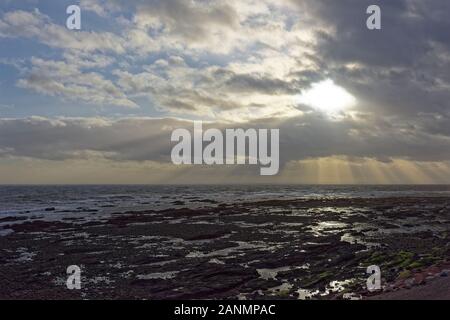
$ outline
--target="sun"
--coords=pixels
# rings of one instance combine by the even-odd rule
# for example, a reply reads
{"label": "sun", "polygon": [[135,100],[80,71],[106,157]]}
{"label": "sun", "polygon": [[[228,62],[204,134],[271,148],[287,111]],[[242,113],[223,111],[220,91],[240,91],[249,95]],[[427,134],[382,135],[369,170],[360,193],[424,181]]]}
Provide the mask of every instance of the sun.
{"label": "sun", "polygon": [[355,105],[357,101],[356,98],[343,88],[335,84],[333,80],[327,78],[327,80],[313,84],[310,89],[307,90],[301,94],[296,96],[296,101],[297,103],[306,105],[324,113],[332,115],[336,114]]}

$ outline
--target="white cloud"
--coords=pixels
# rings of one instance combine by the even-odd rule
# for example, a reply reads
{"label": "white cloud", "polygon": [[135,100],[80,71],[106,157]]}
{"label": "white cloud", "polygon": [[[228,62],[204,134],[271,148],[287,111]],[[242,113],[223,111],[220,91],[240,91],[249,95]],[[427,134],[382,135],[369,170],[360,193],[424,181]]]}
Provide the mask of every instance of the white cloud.
{"label": "white cloud", "polygon": [[0,36],[13,38],[20,37],[37,40],[51,47],[65,49],[77,50],[87,52],[95,52],[97,51],[104,52],[125,53],[125,46],[124,39],[119,36],[109,32],[85,32],[87,31],[75,32],[67,29],[65,26],[52,23],[50,18],[37,10],[30,12],[19,10],[7,12],[0,18]]}
{"label": "white cloud", "polygon": [[138,107],[135,103],[128,98],[112,81],[106,79],[100,74],[93,72],[83,72],[79,69],[80,65],[70,63],[63,61],[44,60],[39,58],[31,58],[32,67],[26,78],[20,79],[18,85],[24,88],[31,89],[40,93],[53,96],[59,96],[69,100],[82,101],[92,104],[101,105],[111,105],[123,107],[134,108]]}

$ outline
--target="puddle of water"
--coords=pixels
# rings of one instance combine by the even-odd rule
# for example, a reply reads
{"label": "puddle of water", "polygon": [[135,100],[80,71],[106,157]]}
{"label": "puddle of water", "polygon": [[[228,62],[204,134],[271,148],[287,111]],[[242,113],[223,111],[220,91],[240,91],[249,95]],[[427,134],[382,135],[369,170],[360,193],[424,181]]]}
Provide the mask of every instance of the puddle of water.
{"label": "puddle of water", "polygon": [[272,294],[278,294],[287,293],[292,289],[293,285],[285,282],[285,283],[282,284],[278,286],[268,289],[268,291]]}
{"label": "puddle of water", "polygon": [[211,257],[224,256],[228,256],[232,253],[250,249],[267,249],[266,244],[254,244],[246,242],[241,242],[240,241],[236,242],[239,246],[227,248],[210,252],[211,253],[205,253],[198,251],[194,251],[189,253],[186,257],[189,258],[198,258]]}
{"label": "puddle of water", "polygon": [[172,260],[169,260],[157,262],[151,263],[147,265],[151,266],[162,266],[176,262],[178,261],[175,259]]}
{"label": "puddle of water", "polygon": [[272,279],[276,280],[277,278],[278,273],[292,270],[301,269],[307,269],[309,268],[309,264],[304,264],[306,265],[298,266],[287,266],[275,268],[266,268],[256,269],[256,270],[262,279],[266,280],[270,280]]}
{"label": "puddle of water", "polygon": [[348,224],[342,222],[336,221],[323,221],[325,222],[321,222],[317,225],[317,229],[319,230],[336,229],[340,229],[344,228],[348,226]]}
{"label": "puddle of water", "polygon": [[270,269],[256,269],[256,270],[260,276],[260,278],[264,279],[265,280],[276,279],[277,276],[279,272],[289,271],[292,270],[292,267],[288,266],[284,267],[282,267]]}
{"label": "puddle of water", "polygon": [[344,233],[346,234],[342,235],[340,241],[345,242],[352,244],[360,244],[364,245],[368,248],[375,248],[380,246],[380,244],[375,242],[371,242],[364,240],[360,237],[356,237],[348,233]]}
{"label": "puddle of water", "polygon": [[346,285],[351,284],[353,280],[351,279],[346,279],[348,280],[340,281],[331,281],[327,287],[325,293],[327,294],[331,293],[335,293],[340,292],[344,290]]}
{"label": "puddle of water", "polygon": [[216,258],[214,258],[210,260],[209,259],[208,263],[217,264],[223,265],[226,263]]}
{"label": "puddle of water", "polygon": [[4,229],[0,230],[0,236],[6,236],[10,234],[14,233],[14,230],[10,229]]}
{"label": "puddle of water", "polygon": [[115,282],[111,280],[108,277],[104,276],[98,276],[91,279],[88,279],[89,282],[95,284],[101,283],[110,284]]}
{"label": "puddle of water", "polygon": [[160,279],[166,280],[169,279],[175,278],[176,274],[180,273],[178,272],[180,271],[167,271],[169,272],[154,273],[143,275],[138,275],[137,278],[141,280]]}
{"label": "puddle of water", "polygon": [[284,222],[280,223],[280,226],[293,227],[300,227],[304,226],[304,223],[296,222]]}
{"label": "puddle of water", "polygon": [[299,300],[304,300],[311,299],[315,296],[316,296],[320,293],[319,290],[311,291],[313,290],[302,289],[298,289],[297,292],[299,296],[298,297]]}
{"label": "puddle of water", "polygon": [[17,253],[19,253],[19,257],[14,260],[20,262],[25,262],[32,261],[34,256],[36,256],[36,253],[30,252],[27,251],[27,248],[24,248],[22,247],[17,249]]}
{"label": "puddle of water", "polygon": [[354,293],[346,293],[343,295],[343,299],[348,300],[362,300],[362,296],[360,295],[358,295]]}

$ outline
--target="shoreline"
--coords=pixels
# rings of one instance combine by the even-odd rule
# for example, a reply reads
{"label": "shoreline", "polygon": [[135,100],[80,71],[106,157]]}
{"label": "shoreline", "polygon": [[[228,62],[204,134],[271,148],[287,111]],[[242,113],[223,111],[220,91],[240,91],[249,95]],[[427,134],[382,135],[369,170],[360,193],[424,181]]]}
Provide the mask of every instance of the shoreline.
{"label": "shoreline", "polygon": [[[96,211],[80,217],[72,216],[53,221],[45,221],[38,218],[17,220],[13,217],[2,217],[2,231],[9,229],[12,233],[1,236],[0,255],[1,284],[0,298],[5,299],[224,299],[325,299],[393,297],[394,293],[403,290],[406,280],[433,266],[446,264],[449,258],[450,197],[390,197],[392,198],[287,199],[214,205],[191,209],[182,208],[136,212],[118,212],[96,220],[89,219],[89,215],[98,216]],[[383,284],[388,284],[390,292],[372,295],[365,288],[365,268],[373,263],[381,266]],[[66,267],[73,264],[81,267],[83,288],[79,292],[65,289]],[[423,281],[417,284],[411,280],[409,286],[422,285]]]}

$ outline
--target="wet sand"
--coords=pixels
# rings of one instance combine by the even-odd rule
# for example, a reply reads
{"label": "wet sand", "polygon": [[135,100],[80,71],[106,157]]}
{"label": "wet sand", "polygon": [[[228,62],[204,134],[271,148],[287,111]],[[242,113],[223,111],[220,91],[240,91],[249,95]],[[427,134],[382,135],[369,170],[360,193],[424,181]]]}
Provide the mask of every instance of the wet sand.
{"label": "wet sand", "polygon": [[[221,204],[205,203],[205,207],[193,209],[185,208],[137,212],[122,212],[92,219],[82,216],[48,220],[48,216],[24,217],[16,216],[2,217],[0,231],[0,299],[285,299],[333,299],[371,297],[375,295],[366,290],[366,268],[370,265],[380,265],[384,292],[376,292],[381,297],[396,299],[402,291],[436,282],[448,272],[447,265],[450,255],[450,197],[396,197],[396,198],[308,199],[275,200],[234,204]],[[66,268],[70,265],[79,265],[82,270],[82,290],[68,290],[66,286]],[[447,287],[446,283],[434,287],[437,299]]]}

